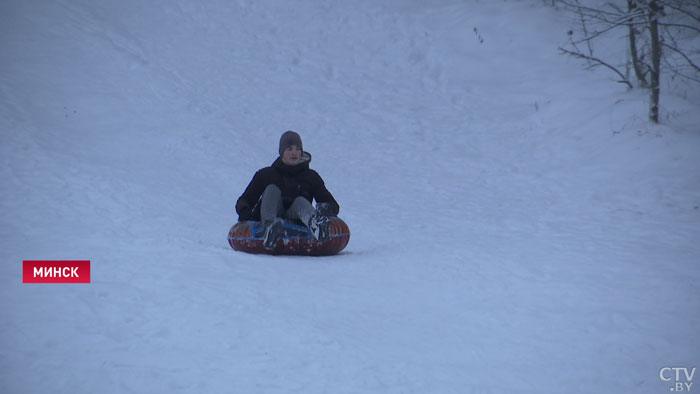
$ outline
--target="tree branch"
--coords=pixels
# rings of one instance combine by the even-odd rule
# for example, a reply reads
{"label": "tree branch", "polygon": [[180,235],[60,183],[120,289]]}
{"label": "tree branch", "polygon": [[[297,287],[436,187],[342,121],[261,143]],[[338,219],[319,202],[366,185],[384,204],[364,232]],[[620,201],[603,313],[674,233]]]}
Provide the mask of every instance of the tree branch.
{"label": "tree branch", "polygon": [[630,89],[634,87],[633,86],[618,69],[614,67],[600,59],[593,56],[589,56],[579,52],[573,52],[561,47],[557,48],[565,54],[578,58],[584,59],[596,63],[605,67],[611,70],[620,76],[621,80],[617,81],[620,83],[625,83]]}
{"label": "tree branch", "polygon": [[590,15],[595,15],[599,14],[612,16],[616,17],[620,17],[620,14],[593,8],[590,7],[580,6],[571,3],[565,0],[559,0],[559,3],[571,8],[580,8],[581,10],[585,10],[591,12],[592,14]]}
{"label": "tree branch", "polygon": [[666,48],[670,49],[677,53],[686,60],[690,66],[700,73],[700,67],[694,63],[693,62],[687,55],[677,48],[664,43],[662,43],[662,46]]}
{"label": "tree branch", "polygon": [[[578,13],[581,20],[581,25],[583,30],[584,36],[588,36],[589,35],[587,27],[586,20],[584,13],[582,12],[579,0],[575,0],[578,8]],[[593,50],[591,40],[585,40],[587,45],[589,55],[593,56]]]}
{"label": "tree branch", "polygon": [[666,7],[673,9],[682,13],[688,16],[696,21],[700,22],[700,15],[695,15],[692,13],[682,8],[675,5],[670,2],[661,0],[659,3]]}
{"label": "tree branch", "polygon": [[667,67],[665,67],[665,68],[670,71],[667,71],[673,74],[694,82],[699,83],[700,83],[700,78],[694,77],[685,73],[681,71],[676,68],[676,65],[672,64],[664,55],[664,62]]}
{"label": "tree branch", "polygon": [[615,22],[611,22],[611,25],[599,31],[597,31],[588,36],[583,38],[576,41],[576,43],[582,43],[580,42],[591,40],[598,37],[607,32],[616,28],[625,26],[634,25],[643,25],[647,23],[642,21],[640,22],[632,22],[635,16],[632,15],[628,18],[623,19]]}
{"label": "tree branch", "polygon": [[693,26],[684,24],[670,23],[661,23],[660,21],[659,25],[665,27],[674,27],[688,29],[700,33],[700,28],[698,27]]}

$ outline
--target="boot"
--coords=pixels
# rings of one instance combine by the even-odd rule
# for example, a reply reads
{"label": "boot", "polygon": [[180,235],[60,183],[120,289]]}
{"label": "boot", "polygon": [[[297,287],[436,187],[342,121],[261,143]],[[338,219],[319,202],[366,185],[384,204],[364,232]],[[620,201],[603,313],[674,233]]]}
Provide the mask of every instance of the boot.
{"label": "boot", "polygon": [[322,215],[317,211],[310,219],[308,225],[307,225],[313,237],[320,242],[325,242],[330,238],[330,234],[329,230],[330,220],[327,216]]}
{"label": "boot", "polygon": [[284,233],[284,223],[283,219],[278,217],[271,221],[267,221],[264,223],[265,229],[263,245],[265,249],[270,250],[274,249],[277,242]]}

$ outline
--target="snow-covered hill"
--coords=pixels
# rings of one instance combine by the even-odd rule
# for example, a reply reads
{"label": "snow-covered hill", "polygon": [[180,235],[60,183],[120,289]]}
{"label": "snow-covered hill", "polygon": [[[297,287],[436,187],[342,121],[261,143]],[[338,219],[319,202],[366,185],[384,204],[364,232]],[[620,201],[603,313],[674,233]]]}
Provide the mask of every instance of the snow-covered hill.
{"label": "snow-covered hill", "polygon": [[[700,97],[692,90],[663,91],[663,125],[648,124],[644,92],[627,91],[604,72],[585,72],[577,62],[557,54],[570,19],[537,1],[388,1],[158,0],[148,1],[12,0],[0,3],[0,392],[14,393],[662,393],[672,386],[658,377],[662,367],[699,367],[700,331]],[[340,256],[317,258],[256,256],[232,251],[225,234],[236,219],[234,203],[256,170],[273,162],[281,132],[297,129],[353,233],[349,246]],[[90,259],[93,282],[87,285],[23,285],[22,260]]]}

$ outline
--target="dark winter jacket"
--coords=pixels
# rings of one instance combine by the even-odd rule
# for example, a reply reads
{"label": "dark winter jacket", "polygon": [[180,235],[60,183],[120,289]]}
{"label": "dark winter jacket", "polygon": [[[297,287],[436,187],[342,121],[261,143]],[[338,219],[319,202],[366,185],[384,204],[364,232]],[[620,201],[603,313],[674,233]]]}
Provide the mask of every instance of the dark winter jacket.
{"label": "dark winter jacket", "polygon": [[270,167],[263,168],[256,172],[251,181],[236,203],[236,211],[239,216],[239,221],[252,220],[260,220],[260,202],[262,194],[268,185],[273,184],[280,188],[285,210],[289,207],[298,196],[306,198],[311,204],[315,198],[317,203],[328,203],[328,214],[337,215],[339,211],[339,206],[333,196],[326,188],[323,180],[317,172],[309,168],[311,156],[308,152],[303,152],[299,165],[289,166],[283,163],[279,156]]}

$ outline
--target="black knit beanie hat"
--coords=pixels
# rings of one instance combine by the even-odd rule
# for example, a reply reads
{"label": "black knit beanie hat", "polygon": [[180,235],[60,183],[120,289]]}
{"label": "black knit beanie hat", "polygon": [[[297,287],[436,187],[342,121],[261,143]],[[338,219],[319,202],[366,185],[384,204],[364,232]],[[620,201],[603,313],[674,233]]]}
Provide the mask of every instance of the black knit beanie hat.
{"label": "black knit beanie hat", "polygon": [[279,146],[279,155],[282,156],[283,152],[290,146],[295,145],[299,147],[303,152],[303,148],[301,138],[297,132],[291,131],[287,131],[281,135]]}

